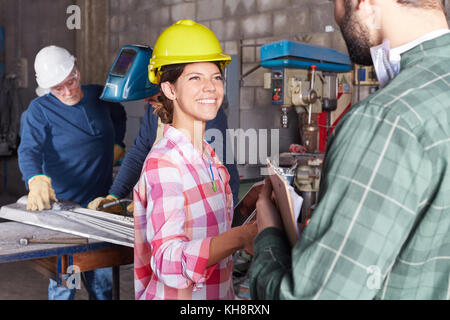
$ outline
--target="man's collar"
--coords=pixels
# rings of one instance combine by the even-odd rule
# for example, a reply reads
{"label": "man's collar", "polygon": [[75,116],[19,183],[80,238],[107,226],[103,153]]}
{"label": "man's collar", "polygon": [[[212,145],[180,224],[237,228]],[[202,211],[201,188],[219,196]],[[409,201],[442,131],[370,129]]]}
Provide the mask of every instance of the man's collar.
{"label": "man's collar", "polygon": [[401,55],[406,52],[418,46],[427,41],[429,41],[442,36],[445,34],[450,33],[450,29],[439,29],[424,35],[410,42],[398,47],[391,49],[389,39],[385,39],[383,43],[370,49],[374,67],[381,88],[387,85],[401,70]]}
{"label": "man's collar", "polygon": [[445,34],[450,33],[450,29],[439,29],[426,34],[410,42],[395,48],[391,49],[389,53],[389,58],[391,62],[400,62],[401,60],[401,54],[402,54],[408,51],[424,42],[437,38]]}

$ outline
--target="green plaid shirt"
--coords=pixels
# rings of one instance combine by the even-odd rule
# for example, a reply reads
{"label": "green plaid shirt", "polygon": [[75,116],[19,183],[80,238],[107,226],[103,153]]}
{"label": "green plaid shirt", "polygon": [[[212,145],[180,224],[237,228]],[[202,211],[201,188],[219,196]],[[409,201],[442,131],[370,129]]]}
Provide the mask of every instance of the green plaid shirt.
{"label": "green plaid shirt", "polygon": [[256,239],[254,260],[250,272],[251,296],[255,299],[450,299],[450,34],[420,44],[402,55],[401,72],[389,85],[353,107],[336,128],[335,135],[330,140],[324,165],[318,205],[309,224],[292,252],[283,233],[274,228],[265,229]]}

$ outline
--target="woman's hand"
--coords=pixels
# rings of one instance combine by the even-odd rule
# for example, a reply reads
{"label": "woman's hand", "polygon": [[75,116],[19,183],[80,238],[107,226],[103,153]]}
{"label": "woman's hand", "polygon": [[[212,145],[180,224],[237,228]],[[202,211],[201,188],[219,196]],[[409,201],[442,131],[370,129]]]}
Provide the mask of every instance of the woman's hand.
{"label": "woman's hand", "polygon": [[249,253],[253,255],[253,242],[257,234],[257,227],[255,222],[237,227],[223,233],[215,237],[211,240],[210,249],[210,255],[207,267],[210,267],[215,264],[238,251],[243,249]]}

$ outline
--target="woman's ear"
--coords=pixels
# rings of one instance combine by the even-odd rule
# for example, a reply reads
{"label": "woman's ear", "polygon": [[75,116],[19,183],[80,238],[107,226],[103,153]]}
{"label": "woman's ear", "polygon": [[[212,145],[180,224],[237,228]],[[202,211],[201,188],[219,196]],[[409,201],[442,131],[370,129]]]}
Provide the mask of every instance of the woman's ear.
{"label": "woman's ear", "polygon": [[170,100],[174,101],[176,99],[176,95],[174,85],[167,81],[160,84],[161,88],[161,90],[166,97]]}

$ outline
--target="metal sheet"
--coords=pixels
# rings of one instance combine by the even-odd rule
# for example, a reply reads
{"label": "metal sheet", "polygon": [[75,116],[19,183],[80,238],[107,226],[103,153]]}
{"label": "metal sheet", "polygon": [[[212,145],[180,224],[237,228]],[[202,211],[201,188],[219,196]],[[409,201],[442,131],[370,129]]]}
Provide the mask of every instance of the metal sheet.
{"label": "metal sheet", "polygon": [[[107,229],[103,230],[97,227],[86,225],[85,221],[79,223],[73,219],[69,219],[65,216],[69,213],[67,209],[69,206],[60,205],[59,210],[51,210],[39,212],[26,211],[26,202],[23,198],[16,203],[10,205],[4,206],[0,209],[0,218],[40,227],[56,231],[64,232],[70,234],[82,237],[130,247],[134,246],[133,238],[128,235],[120,236],[116,234],[111,234]],[[132,229],[131,218],[121,217],[117,216],[118,219],[125,221],[119,225]],[[86,209],[77,208],[73,208],[72,211],[86,211]],[[105,213],[99,213],[99,218],[103,215],[108,215]],[[89,211],[96,213],[97,211]]]}

